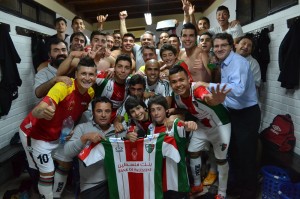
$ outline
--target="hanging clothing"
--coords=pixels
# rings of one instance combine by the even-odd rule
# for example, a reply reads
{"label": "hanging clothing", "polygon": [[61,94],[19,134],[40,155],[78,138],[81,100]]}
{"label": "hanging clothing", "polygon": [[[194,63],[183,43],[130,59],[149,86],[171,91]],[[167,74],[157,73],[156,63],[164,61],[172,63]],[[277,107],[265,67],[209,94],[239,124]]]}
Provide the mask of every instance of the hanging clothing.
{"label": "hanging clothing", "polygon": [[18,97],[18,86],[21,86],[22,82],[20,78],[16,63],[20,63],[22,61],[21,60],[15,48],[11,38],[8,31],[4,29],[0,29],[0,63],[2,75],[2,78],[0,84],[0,107],[1,113],[0,111],[0,116],[7,115],[9,111],[11,106],[11,102]]}
{"label": "hanging clothing", "polygon": [[297,86],[299,86],[299,82],[300,62],[300,48],[299,50],[300,42],[300,36],[299,38],[300,30],[300,20],[296,20],[284,38],[280,45],[279,50],[279,66],[280,72],[278,80],[279,81],[281,82],[281,87],[283,87],[289,89],[293,89]]}
{"label": "hanging clothing", "polygon": [[36,73],[38,68],[40,64],[48,60],[49,58],[45,41],[42,35],[41,35],[34,33],[32,34],[31,35],[31,46],[32,58],[33,66],[35,70]]}
{"label": "hanging clothing", "polygon": [[266,28],[264,28],[260,33],[256,33],[254,36],[255,50],[254,48],[253,56],[258,62],[260,66],[261,74],[261,78],[263,82],[266,82],[266,78],[267,68],[270,61],[270,57],[269,46],[271,39],[270,41],[269,34],[269,30]]}

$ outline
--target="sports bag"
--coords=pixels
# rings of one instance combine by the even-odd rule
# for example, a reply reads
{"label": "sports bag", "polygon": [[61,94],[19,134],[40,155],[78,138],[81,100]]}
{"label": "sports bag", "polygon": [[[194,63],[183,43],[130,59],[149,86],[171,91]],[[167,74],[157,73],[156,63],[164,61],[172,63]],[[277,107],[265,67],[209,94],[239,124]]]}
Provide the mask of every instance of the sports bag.
{"label": "sports bag", "polygon": [[263,145],[275,150],[282,152],[287,152],[291,151],[294,147],[295,145],[296,139],[294,135],[294,127],[293,122],[290,115],[286,114],[287,115],[279,115],[275,116],[275,117],[269,127],[268,127],[262,131],[260,135]]}

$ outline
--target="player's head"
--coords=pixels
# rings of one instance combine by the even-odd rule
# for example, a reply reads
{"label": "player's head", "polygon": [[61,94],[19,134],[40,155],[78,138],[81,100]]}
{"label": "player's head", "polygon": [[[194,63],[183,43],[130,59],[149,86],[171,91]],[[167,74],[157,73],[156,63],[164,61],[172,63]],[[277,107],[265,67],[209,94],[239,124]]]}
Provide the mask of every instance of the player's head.
{"label": "player's head", "polygon": [[80,59],[76,69],[75,76],[77,82],[77,86],[79,90],[79,92],[81,91],[85,91],[91,87],[95,82],[96,79],[97,69],[93,59],[92,59],[88,57],[83,57],[85,58]]}
{"label": "player's head", "polygon": [[147,107],[142,98],[141,98],[134,96],[130,96],[126,99],[125,104],[125,109],[128,115],[133,119],[139,121],[144,121],[146,118],[147,113],[148,115],[147,108]]}
{"label": "player's head", "polygon": [[148,104],[148,108],[153,122],[157,123],[158,124],[163,124],[167,116],[166,115],[166,110],[168,110],[168,104],[166,98],[161,95],[157,95],[150,98]]}
{"label": "player's head", "polygon": [[94,122],[100,126],[105,126],[110,125],[110,120],[111,120],[113,104],[107,97],[103,96],[99,97],[97,97],[91,102],[92,106],[93,118]]}
{"label": "player's head", "polygon": [[129,95],[134,96],[141,98],[143,98],[143,96],[146,86],[146,82],[144,77],[138,74],[135,74],[129,79],[127,83],[128,87],[128,91]]}
{"label": "player's head", "polygon": [[173,91],[177,94],[184,97],[189,97],[190,93],[190,84],[187,71],[181,66],[179,64],[175,64],[172,68],[169,69],[169,79],[170,85]]}

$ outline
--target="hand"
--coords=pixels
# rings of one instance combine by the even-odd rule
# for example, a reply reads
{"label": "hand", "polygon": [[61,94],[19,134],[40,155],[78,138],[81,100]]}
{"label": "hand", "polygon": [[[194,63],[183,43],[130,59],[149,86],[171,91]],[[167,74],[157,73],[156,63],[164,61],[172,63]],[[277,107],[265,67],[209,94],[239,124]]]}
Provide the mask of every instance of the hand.
{"label": "hand", "polygon": [[185,130],[188,131],[193,131],[197,129],[198,127],[196,122],[192,121],[187,121],[183,122],[184,124]]}
{"label": "hand", "polygon": [[145,74],[140,70],[139,70],[134,73],[142,76],[145,76]]}
{"label": "hand", "polygon": [[204,95],[204,100],[207,104],[211,106],[215,106],[224,102],[225,99],[227,94],[232,90],[230,89],[226,90],[226,85],[224,85],[220,90],[220,85],[218,84],[216,89],[212,88],[211,90],[211,94]]}
{"label": "hand", "polygon": [[137,127],[135,126],[132,132],[128,132],[126,135],[126,138],[132,142],[135,142],[138,138]]}
{"label": "hand", "polygon": [[55,113],[56,107],[54,103],[50,97],[49,96],[48,106],[46,106],[42,113],[42,118],[46,119],[47,120],[51,120],[53,117]]}
{"label": "hand", "polygon": [[170,109],[166,110],[167,116],[168,117],[172,115],[175,115],[176,113],[176,109],[174,108],[168,108]]}
{"label": "hand", "polygon": [[186,0],[182,0],[182,3],[183,7],[182,8],[185,14],[188,14],[189,13],[189,9],[190,5],[189,1]]}
{"label": "hand", "polygon": [[238,24],[240,24],[239,20],[234,20],[229,23],[229,28],[232,28]]}
{"label": "hand", "polygon": [[[201,56],[202,56],[201,52],[200,52],[196,55],[193,68],[199,70],[206,70],[205,65],[204,67],[203,61]],[[197,49],[199,49],[198,47]]]}
{"label": "hand", "polygon": [[89,50],[87,53],[87,57],[88,55],[91,59],[95,59],[96,55],[99,53],[102,48],[99,48],[97,49],[96,45],[94,45],[92,50]]}
{"label": "hand", "polygon": [[147,99],[151,97],[155,96],[155,93],[150,91],[148,92],[149,91],[145,91],[143,95],[144,99]]}
{"label": "hand", "polygon": [[107,13],[104,17],[104,15],[100,15],[96,17],[99,24],[100,23],[104,23],[106,20],[108,16],[108,15]]}
{"label": "hand", "polygon": [[172,129],[174,120],[169,119],[171,118],[166,118],[164,122],[164,126],[165,126],[167,130],[168,128],[168,132],[169,131]]}
{"label": "hand", "polygon": [[55,78],[55,82],[63,82],[68,86],[72,86],[72,82],[71,78],[70,78],[67,76],[56,76]]}
{"label": "hand", "polygon": [[104,57],[109,57],[111,54],[111,50],[107,48],[103,48],[105,49],[101,52],[104,54]]}
{"label": "hand", "polygon": [[200,81],[196,82],[193,86],[193,90],[194,90],[201,86],[208,87],[208,83]]}
{"label": "hand", "polygon": [[107,74],[105,78],[110,79],[114,77],[114,68],[110,68],[105,71]]}
{"label": "hand", "polygon": [[81,51],[72,51],[69,56],[73,57],[74,58],[79,58],[80,59],[86,56],[87,56],[87,52]]}
{"label": "hand", "polygon": [[119,122],[117,118],[116,118],[113,123],[114,127],[116,133],[119,133],[125,130],[124,127],[121,122]]}
{"label": "hand", "polygon": [[193,15],[195,11],[195,6],[191,4],[190,4],[188,13],[189,15]]}
{"label": "hand", "polygon": [[70,130],[72,131],[65,137],[66,141],[70,140],[70,139],[74,133],[74,130]]}
{"label": "hand", "polygon": [[88,140],[89,141],[93,143],[97,143],[101,141],[102,139],[106,139],[104,138],[97,132],[89,132],[81,136],[81,140],[83,144],[86,144]]}
{"label": "hand", "polygon": [[128,15],[126,10],[122,11],[119,13],[119,16],[120,20],[125,20],[126,19]]}

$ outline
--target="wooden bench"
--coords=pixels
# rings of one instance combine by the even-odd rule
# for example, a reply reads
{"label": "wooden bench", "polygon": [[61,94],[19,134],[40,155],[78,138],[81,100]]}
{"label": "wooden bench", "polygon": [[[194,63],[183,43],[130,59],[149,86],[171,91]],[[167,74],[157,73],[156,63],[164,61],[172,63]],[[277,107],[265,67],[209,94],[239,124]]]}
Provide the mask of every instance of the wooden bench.
{"label": "wooden bench", "polygon": [[262,155],[262,165],[274,165],[282,168],[288,171],[290,177],[293,183],[294,182],[300,182],[300,155],[297,154],[293,152],[280,152],[264,147],[263,146]]}
{"label": "wooden bench", "polygon": [[7,180],[13,177],[18,177],[21,173],[23,170],[25,159],[25,152],[22,145],[21,144],[17,144],[15,145],[10,145],[6,146],[1,149],[0,150],[0,171],[1,175],[0,180],[0,184],[4,183]]}

